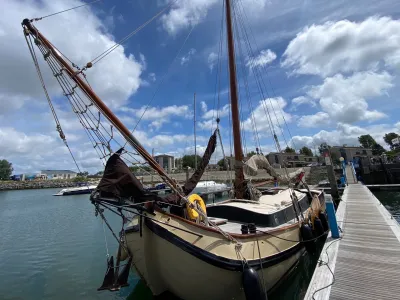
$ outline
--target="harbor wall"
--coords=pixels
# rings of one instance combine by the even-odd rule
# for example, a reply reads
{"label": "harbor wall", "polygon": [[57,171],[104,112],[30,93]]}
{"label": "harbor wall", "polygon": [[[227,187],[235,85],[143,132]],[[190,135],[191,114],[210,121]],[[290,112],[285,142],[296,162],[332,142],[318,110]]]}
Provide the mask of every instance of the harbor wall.
{"label": "harbor wall", "polygon": [[43,181],[37,180],[34,180],[30,181],[0,181],[0,191],[5,190],[12,190],[33,189],[54,188],[58,188],[73,187],[77,186],[77,182],[75,182],[71,180],[49,180]]}

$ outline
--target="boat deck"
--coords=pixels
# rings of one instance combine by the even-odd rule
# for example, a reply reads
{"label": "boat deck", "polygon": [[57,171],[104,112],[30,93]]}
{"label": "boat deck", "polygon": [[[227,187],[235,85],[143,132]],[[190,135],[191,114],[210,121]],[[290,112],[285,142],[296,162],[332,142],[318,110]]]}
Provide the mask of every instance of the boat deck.
{"label": "boat deck", "polygon": [[366,186],[359,184],[349,184],[346,188],[336,214],[338,224],[343,230],[341,239],[334,239],[329,235],[320,256],[321,263],[317,265],[306,295],[304,299],[331,299],[335,300],[350,299],[399,299],[400,295],[400,226],[381,203]]}

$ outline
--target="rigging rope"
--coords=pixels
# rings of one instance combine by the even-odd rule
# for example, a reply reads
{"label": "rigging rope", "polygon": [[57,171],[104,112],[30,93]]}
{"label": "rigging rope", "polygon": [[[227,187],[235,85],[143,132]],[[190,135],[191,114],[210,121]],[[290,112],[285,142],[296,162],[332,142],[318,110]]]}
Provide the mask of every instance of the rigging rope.
{"label": "rigging rope", "polygon": [[[211,135],[213,131],[215,110],[217,113],[217,128],[218,126],[218,120],[220,120],[220,111],[219,113],[220,107],[221,86],[221,82],[222,56],[223,48],[224,26],[224,19],[225,13],[224,15],[225,7],[225,1],[222,1],[222,14],[221,19],[220,38],[218,50],[217,70],[216,75],[215,91],[214,100],[214,107],[212,119],[211,130]],[[216,97],[217,99],[217,107],[216,104]]]}
{"label": "rigging rope", "polygon": [[67,9],[54,13],[41,17],[37,18],[34,18],[30,20],[31,22],[36,21],[42,20],[42,19],[56,15],[72,10],[82,7],[90,5],[100,1],[102,0],[94,0],[94,1],[77,6]]}
{"label": "rigging rope", "polygon": [[115,44],[100,54],[89,62],[84,68],[89,68],[101,60],[113,51],[124,43],[134,35],[137,33],[149,24],[163,13],[174,4],[179,0],[174,0],[169,3],[166,7],[161,10],[155,15],[130,33]]}
{"label": "rigging rope", "polygon": [[[131,132],[132,133],[134,132],[152,103],[155,98],[165,79],[166,79],[172,68],[173,63],[174,63],[180,54],[182,50],[194,29],[195,25],[190,29],[190,30],[183,43],[173,60],[171,62],[168,68],[166,73],[163,75],[154,92],[151,99],[150,99],[145,108],[139,119],[136,123],[134,127]],[[127,140],[124,145],[124,147],[126,146],[127,142]]]}
{"label": "rigging rope", "polygon": [[[283,109],[279,109],[280,112],[292,142],[294,149],[296,149],[296,146],[293,140],[293,138],[283,112]],[[267,69],[266,65],[260,65],[263,70],[267,75],[268,81],[272,91],[274,97],[277,97],[269,76],[268,67]],[[259,48],[258,46],[252,30],[250,25],[248,26],[250,34],[253,39],[256,51],[259,52]],[[282,135],[284,139],[287,146],[288,146],[288,144],[285,137],[284,136],[282,127],[279,123],[279,121],[276,115],[276,113],[271,100],[270,101],[270,102],[274,112],[274,114],[281,129]],[[242,8],[243,13],[244,17],[247,21],[248,23],[248,18],[243,5],[242,0],[239,0],[238,2]],[[241,18],[241,22],[244,29],[247,40],[249,40],[247,32],[244,27],[244,21],[242,16]],[[267,90],[263,78],[260,73],[260,77],[263,85],[266,90]],[[253,52],[251,57],[255,57]],[[251,49],[251,45],[249,41],[249,43]],[[270,99],[269,95],[268,96]]]}
{"label": "rigging rope", "polygon": [[[244,85],[248,103],[250,107],[250,119],[253,131],[253,136],[255,144],[255,146],[259,148],[261,151],[261,144],[260,144],[258,132],[257,127],[255,120],[254,112],[251,99],[248,83],[246,69],[245,71],[244,55],[243,55],[241,42],[239,40],[237,50],[238,48],[238,57],[241,58],[241,63],[238,64],[241,66],[241,71],[244,78]],[[239,31],[235,21],[235,28],[237,37],[239,37]],[[234,18],[236,18],[236,12],[234,9]]]}
{"label": "rigging rope", "polygon": [[[75,114],[82,117],[87,122],[87,126],[80,118],[82,126],[88,130],[93,131],[100,141],[101,145],[106,146],[107,149],[111,154],[112,150],[110,144],[111,141],[118,142],[114,137],[111,124],[111,133],[106,130],[100,120],[102,111],[96,106],[95,106],[98,110],[98,120],[90,109],[94,102],[81,86],[76,82],[75,86],[72,86],[71,82],[75,76],[78,76],[83,70],[77,73],[71,74],[68,70],[63,67],[56,57],[53,57],[54,54],[45,45],[40,39],[40,36],[37,31],[35,34],[32,33],[35,37],[35,43],[41,51],[50,68],[63,90],[70,103]],[[160,174],[161,179],[168,184],[171,188],[181,199],[185,203],[193,209],[206,220],[209,220],[201,209],[197,209],[184,195],[180,187],[172,183],[166,175]],[[223,230],[217,225],[211,222],[207,222],[213,227],[222,235],[229,240],[237,244],[241,244],[229,234]],[[148,157],[147,152],[139,145],[135,148],[143,157]],[[84,95],[86,96],[90,103],[86,104],[80,96],[78,92],[81,87]],[[104,140],[105,137],[98,133],[101,128],[110,135],[110,140]],[[24,34],[29,37],[32,45],[27,44],[33,48],[33,44],[31,40],[31,33],[23,24]],[[93,119],[89,115],[88,110],[96,120],[97,124],[93,124],[94,127],[90,126],[87,116],[93,123]],[[100,211],[100,214],[112,233],[115,235],[108,223]],[[80,173],[80,169],[71,151],[70,152]],[[36,66],[38,66],[36,56],[32,56]],[[68,75],[67,79],[64,75],[65,71]],[[79,106],[81,110],[75,108]],[[136,143],[133,139],[132,144]],[[57,64],[59,67],[57,70]],[[43,86],[45,86],[43,80]]]}
{"label": "rigging rope", "polygon": [[[267,69],[266,65],[263,65],[262,67],[265,72],[267,76],[268,80],[270,86],[274,97],[276,97],[276,93],[271,81],[269,74],[268,67]],[[295,144],[293,140],[293,137],[290,131],[290,129],[285,118],[283,113],[281,112],[283,119],[287,129],[293,145],[294,149],[297,149]],[[250,26],[249,25],[249,30],[252,37],[253,38],[256,50],[259,51],[259,47],[258,46],[252,30]],[[239,0],[240,4],[242,7],[243,13],[247,21],[248,21],[248,18],[246,13],[244,9],[243,8],[243,4],[241,0]]]}
{"label": "rigging rope", "polygon": [[81,173],[81,171],[77,162],[68,144],[60,123],[56,113],[53,106],[52,102],[47,90],[41,71],[33,45],[32,40],[30,35],[27,35],[25,29],[24,31],[24,35],[34,63],[36,70],[47,100],[53,115],[53,117],[56,123],[56,127],[61,139],[62,139],[68,150],[77,168],[79,173]]}

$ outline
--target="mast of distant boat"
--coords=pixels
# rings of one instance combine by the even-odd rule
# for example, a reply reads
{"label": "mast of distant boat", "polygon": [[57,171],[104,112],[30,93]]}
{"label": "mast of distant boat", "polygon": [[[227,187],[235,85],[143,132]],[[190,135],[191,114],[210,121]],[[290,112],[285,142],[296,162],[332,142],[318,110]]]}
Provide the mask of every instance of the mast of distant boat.
{"label": "mast of distant boat", "polygon": [[238,102],[238,93],[236,73],[235,54],[233,33],[232,26],[231,8],[231,4],[230,0],[226,0],[226,17],[227,31],[228,53],[229,67],[230,87],[231,107],[232,121],[232,125],[234,145],[235,161],[234,165],[235,171],[235,180],[234,184],[235,198],[240,199],[244,198],[245,185],[244,178],[243,168],[242,164],[244,155],[243,154],[241,138],[240,127],[240,120]]}

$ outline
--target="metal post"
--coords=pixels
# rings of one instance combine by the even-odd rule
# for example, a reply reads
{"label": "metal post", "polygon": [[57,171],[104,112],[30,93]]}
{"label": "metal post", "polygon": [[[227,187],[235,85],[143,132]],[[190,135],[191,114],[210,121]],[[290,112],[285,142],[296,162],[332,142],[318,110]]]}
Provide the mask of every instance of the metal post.
{"label": "metal post", "polygon": [[332,199],[331,195],[325,195],[325,199],[326,209],[328,216],[328,220],[331,232],[332,239],[333,238],[339,238],[340,236],[337,223],[336,216],[335,208]]}
{"label": "metal post", "polygon": [[189,167],[187,167],[186,170],[186,181],[190,180],[189,179]]}
{"label": "metal post", "polygon": [[331,193],[332,197],[336,200],[340,199],[338,188],[335,175],[333,166],[331,158],[329,154],[329,150],[328,150],[324,152],[326,166],[328,177],[328,179],[330,183],[331,189]]}

